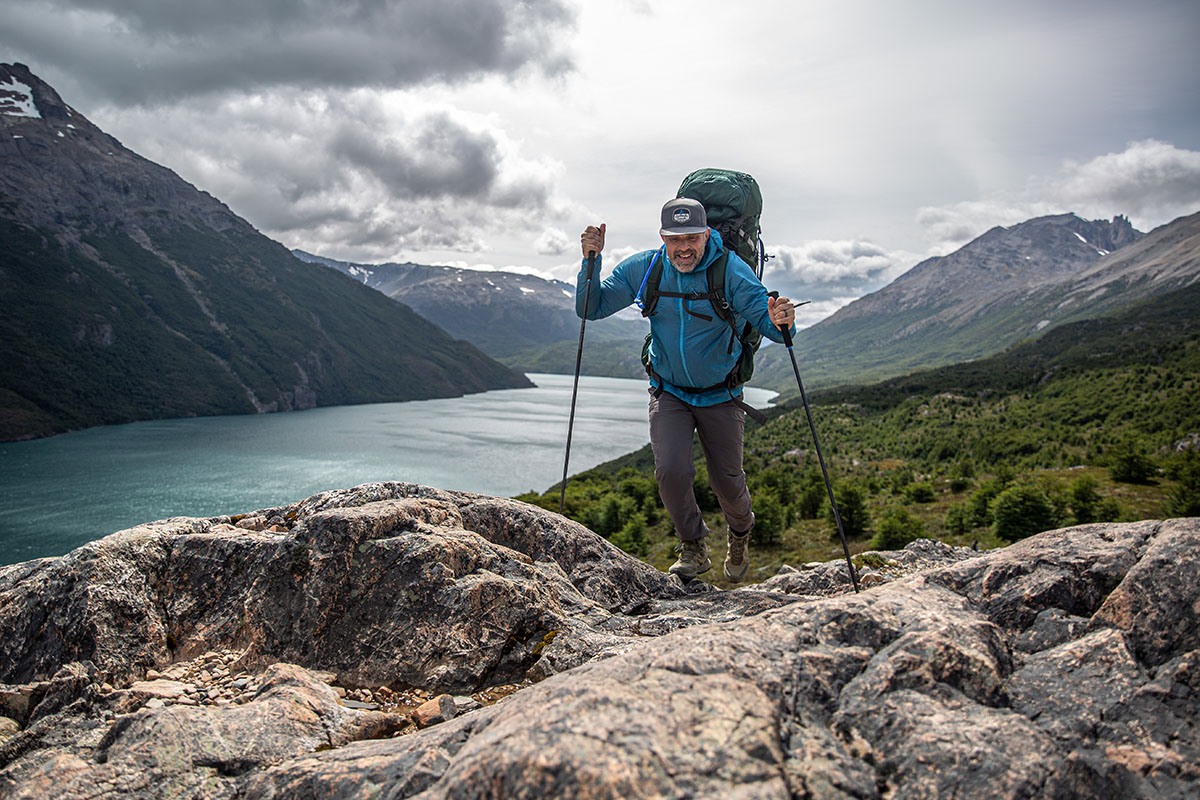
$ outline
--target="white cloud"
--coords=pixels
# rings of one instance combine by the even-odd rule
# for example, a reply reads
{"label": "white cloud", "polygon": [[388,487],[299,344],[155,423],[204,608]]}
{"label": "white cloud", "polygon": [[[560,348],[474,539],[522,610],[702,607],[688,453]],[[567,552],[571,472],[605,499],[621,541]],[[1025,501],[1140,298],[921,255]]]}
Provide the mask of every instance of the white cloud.
{"label": "white cloud", "polygon": [[548,228],[539,236],[534,245],[536,252],[542,255],[561,255],[570,247],[572,241],[565,231],[558,228]]}
{"label": "white cloud", "polygon": [[794,246],[776,246],[768,249],[776,256],[768,262],[764,272],[764,282],[769,288],[795,300],[812,300],[811,305],[805,306],[800,314],[810,324],[827,315],[856,297],[882,287],[912,266],[919,259],[915,254],[899,251],[889,251],[868,241],[858,240],[817,240]]}
{"label": "white cloud", "polygon": [[1123,152],[1106,154],[1081,163],[1073,161],[1065,162],[1060,179],[1055,180],[1050,188],[1057,202],[1080,208],[1088,216],[1110,216],[1114,213],[1128,214],[1133,222],[1153,227],[1181,215],[1200,211],[1200,152],[1181,149],[1165,142],[1149,139],[1132,143]]}
{"label": "white cloud", "polygon": [[773,278],[783,278],[792,280],[826,282],[836,280],[873,278],[896,267],[896,256],[871,242],[818,240],[807,242],[799,246],[777,246],[771,249],[775,258],[768,262],[767,273]]}
{"label": "white cloud", "polygon": [[1200,152],[1178,148],[1171,144],[1151,139],[1131,143],[1121,152],[1103,154],[1086,161],[1065,160],[1056,174],[1031,178],[1019,192],[992,192],[983,198],[935,207],[921,207],[915,219],[925,230],[936,254],[948,252],[997,225],[1008,226],[1039,216],[1071,212],[1088,219],[1106,219],[1125,214],[1138,229],[1148,231],[1174,219],[1200,210]]}

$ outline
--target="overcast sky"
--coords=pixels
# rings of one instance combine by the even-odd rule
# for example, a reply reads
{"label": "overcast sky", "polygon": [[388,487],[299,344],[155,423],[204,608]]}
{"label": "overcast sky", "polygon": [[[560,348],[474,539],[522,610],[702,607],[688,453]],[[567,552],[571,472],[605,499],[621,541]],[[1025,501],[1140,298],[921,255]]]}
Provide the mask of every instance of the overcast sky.
{"label": "overcast sky", "polygon": [[765,282],[795,298],[813,300],[802,323],[810,323],[887,282],[925,257],[950,251],[991,227],[1069,210],[1091,219],[1125,214],[1143,231],[1200,209],[1200,4],[1192,0],[1010,0],[1004,4],[951,0],[763,0],[735,5],[717,0],[533,0],[521,3],[483,0],[0,0],[0,60],[24,62],[78,110],[138,153],[169,167],[285,245],[352,262],[408,261],[514,270],[573,280],[583,225],[608,223],[607,271],[624,255],[657,245],[658,210],[692,169],[709,166],[750,171],[762,185],[764,239],[773,254]]}

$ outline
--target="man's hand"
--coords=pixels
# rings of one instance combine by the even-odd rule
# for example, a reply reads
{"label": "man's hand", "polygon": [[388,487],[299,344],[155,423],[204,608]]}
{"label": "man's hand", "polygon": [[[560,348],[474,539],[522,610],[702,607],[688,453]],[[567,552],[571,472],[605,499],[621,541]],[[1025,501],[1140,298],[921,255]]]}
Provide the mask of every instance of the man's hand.
{"label": "man's hand", "polygon": [[589,226],[581,235],[582,254],[585,258],[591,253],[599,254],[603,251],[606,230],[606,226],[603,222],[598,228],[595,226]]}
{"label": "man's hand", "polygon": [[773,324],[782,329],[789,329],[794,324],[795,318],[795,308],[791,301],[785,297],[768,297],[768,309],[770,318]]}

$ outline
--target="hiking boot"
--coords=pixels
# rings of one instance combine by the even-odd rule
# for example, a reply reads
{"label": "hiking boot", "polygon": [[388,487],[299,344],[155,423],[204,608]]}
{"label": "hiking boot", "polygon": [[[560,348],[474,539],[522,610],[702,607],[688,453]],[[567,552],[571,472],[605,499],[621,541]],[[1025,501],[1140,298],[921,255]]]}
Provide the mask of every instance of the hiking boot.
{"label": "hiking boot", "polygon": [[677,575],[686,580],[708,571],[711,567],[706,541],[702,538],[695,540],[683,540],[676,548],[676,552],[680,553],[679,559],[669,567],[669,572]]}
{"label": "hiking boot", "polygon": [[747,550],[751,532],[739,533],[730,528],[728,535],[728,546],[727,553],[724,563],[724,574],[727,579],[733,582],[740,582],[745,576],[749,567],[749,562]]}

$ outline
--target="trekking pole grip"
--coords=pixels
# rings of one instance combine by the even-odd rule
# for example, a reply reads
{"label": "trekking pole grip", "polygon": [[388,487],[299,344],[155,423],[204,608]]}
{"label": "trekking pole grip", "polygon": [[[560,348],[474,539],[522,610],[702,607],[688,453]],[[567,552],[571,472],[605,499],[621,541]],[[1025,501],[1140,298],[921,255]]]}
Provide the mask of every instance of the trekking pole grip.
{"label": "trekking pole grip", "polygon": [[[790,331],[790,326],[786,327],[777,325],[783,336],[785,346],[789,349],[793,347],[793,343]],[[779,291],[769,291],[769,296],[778,300],[779,295]]]}

